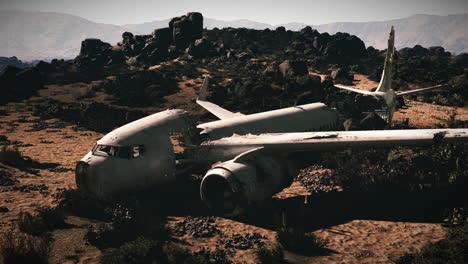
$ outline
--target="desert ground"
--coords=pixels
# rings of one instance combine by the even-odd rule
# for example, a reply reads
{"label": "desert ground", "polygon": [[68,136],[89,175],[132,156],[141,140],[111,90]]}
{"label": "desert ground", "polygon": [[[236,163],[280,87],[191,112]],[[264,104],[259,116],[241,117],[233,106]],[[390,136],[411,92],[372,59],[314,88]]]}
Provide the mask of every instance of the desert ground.
{"label": "desert ground", "polygon": [[[16,103],[10,103],[0,107],[7,114],[0,116],[0,135],[6,136],[23,154],[45,166],[31,171],[22,170],[6,165],[0,165],[15,176],[19,181],[17,189],[10,186],[0,187],[0,207],[7,208],[6,212],[0,212],[0,230],[4,231],[14,226],[21,212],[33,212],[38,206],[55,206],[54,194],[62,188],[75,188],[74,169],[76,162],[80,160],[103,134],[86,130],[75,125],[56,119],[42,120],[33,114],[33,107],[40,98],[51,98],[65,102],[74,102],[76,97],[85,93],[90,84],[78,83],[69,85],[50,85],[40,91],[38,96]],[[370,218],[334,219],[332,214],[328,224],[307,230],[327,241],[327,253],[319,256],[305,256],[286,251],[285,256],[286,263],[393,263],[404,254],[416,252],[429,242],[439,241],[445,237],[446,230],[441,223],[419,221],[375,220]],[[168,215],[167,224],[173,236],[182,246],[195,251],[203,248],[214,249],[219,246],[227,248],[231,258],[236,263],[256,263],[254,249],[259,245],[275,242],[275,230],[252,222],[220,217]],[[98,221],[68,214],[66,220],[71,226],[53,231],[52,235],[54,239],[49,260],[52,263],[98,263],[102,251],[86,242],[85,235],[89,226],[97,225]],[[430,128],[443,127],[449,115],[455,111],[459,120],[468,120],[468,108],[443,106],[407,100],[407,108],[395,112],[395,122],[402,122],[408,118],[410,125],[419,128]],[[165,98],[166,102],[162,105],[148,110],[155,112],[169,108],[180,108],[199,114],[207,113],[194,103],[203,79],[180,81],[180,91]],[[310,193],[298,182],[294,182],[292,186],[276,195],[276,199],[304,202],[314,197],[314,193]],[[198,237],[189,232],[181,233],[176,230],[182,225],[201,225],[209,229],[216,230],[216,235]],[[361,75],[356,75],[354,86],[370,90],[378,84]],[[82,99],[84,103],[96,101],[112,104],[112,96],[97,92],[93,98]],[[306,221],[314,221],[312,217]]]}

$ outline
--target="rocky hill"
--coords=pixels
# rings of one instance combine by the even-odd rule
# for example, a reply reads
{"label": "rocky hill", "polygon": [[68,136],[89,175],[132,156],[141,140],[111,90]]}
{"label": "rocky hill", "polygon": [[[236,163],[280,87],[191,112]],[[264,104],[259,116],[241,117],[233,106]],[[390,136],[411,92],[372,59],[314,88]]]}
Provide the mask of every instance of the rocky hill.
{"label": "rocky hill", "polygon": [[[86,38],[98,38],[109,43],[115,43],[119,41],[123,32],[128,31],[138,34],[149,34],[155,29],[167,26],[169,19],[152,21],[147,23],[119,26],[97,23],[78,17],[66,14],[35,12],[9,11],[0,11],[0,30],[3,36],[0,40],[0,56],[16,56],[25,62],[36,59],[73,58],[78,55],[80,48],[79,42]],[[408,18],[379,22],[351,23],[336,23],[324,25],[311,25],[320,32],[327,32],[331,34],[338,32],[346,32],[357,36],[362,39],[367,46],[373,46],[379,49],[384,49],[390,26],[394,25],[397,31],[397,48],[412,47],[418,44],[426,47],[435,46],[441,46],[453,53],[468,52],[468,14],[447,16],[417,15]],[[231,21],[227,21],[205,18],[204,27],[208,29],[231,27],[238,28],[242,27],[261,30],[266,28],[273,29],[281,25],[272,25],[244,19]],[[297,32],[307,25],[300,23],[289,23],[282,26]]]}
{"label": "rocky hill", "polygon": [[[150,34],[140,35],[125,31],[117,43],[109,43],[93,38],[82,40],[79,54],[72,60],[54,60],[50,63],[40,62],[31,69],[23,71],[14,67],[8,67],[0,77],[0,91],[7,95],[0,103],[24,99],[32,95],[44,84],[62,84],[103,80],[105,84],[96,89],[113,95],[117,103],[128,107],[157,106],[164,102],[164,97],[177,92],[177,83],[190,78],[201,78],[204,71],[209,72],[217,88],[212,91],[211,99],[232,110],[248,112],[258,112],[297,104],[299,99],[309,102],[324,102],[341,109],[346,113],[354,115],[353,104],[336,104],[344,99],[335,97],[337,90],[332,88],[333,82],[352,85],[355,73],[367,75],[375,82],[380,78],[385,52],[366,46],[360,38],[346,33],[321,33],[308,26],[299,31],[290,31],[282,27],[260,30],[241,28],[205,29],[203,16],[199,13],[190,13],[185,16],[172,18],[164,27],[155,29]],[[408,89],[409,85],[431,85],[451,83],[448,96],[427,93],[422,100],[448,105],[462,106],[466,104],[467,93],[466,89],[467,75],[464,70],[468,65],[468,54],[453,56],[441,47],[424,48],[420,46],[398,50],[394,72],[395,90]],[[40,80],[37,85],[31,85],[30,80]]]}
{"label": "rocky hill", "polygon": [[[445,16],[428,15],[418,14],[406,18],[384,21],[374,21],[357,23],[349,22],[342,22],[318,25],[308,25],[320,32],[327,32],[330,34],[334,34],[338,32],[344,32],[355,35],[362,39],[366,44],[366,46],[372,46],[379,49],[385,49],[389,29],[393,25],[397,32],[396,44],[397,48],[411,47],[418,45],[429,47],[432,46],[442,46],[447,50],[454,53],[468,52],[468,14],[453,15]],[[266,28],[273,29],[279,26],[283,26],[288,30],[298,31],[307,26],[307,24],[296,22],[278,25],[274,25],[248,20],[241,20],[225,21],[207,18],[205,21],[205,27],[209,29],[215,28],[232,27],[238,28],[243,27],[262,30]],[[126,26],[138,32],[148,33],[153,28],[161,27],[169,21],[167,20],[160,20],[147,23],[131,25]]]}

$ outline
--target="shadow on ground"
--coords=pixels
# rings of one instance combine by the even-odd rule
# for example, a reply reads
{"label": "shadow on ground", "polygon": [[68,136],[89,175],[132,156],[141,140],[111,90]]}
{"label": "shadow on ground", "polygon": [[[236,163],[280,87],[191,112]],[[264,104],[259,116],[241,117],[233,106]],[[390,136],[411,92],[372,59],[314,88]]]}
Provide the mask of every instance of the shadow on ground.
{"label": "shadow on ground", "polygon": [[467,203],[468,199],[464,193],[462,186],[451,186],[435,190],[410,191],[395,187],[382,187],[367,191],[357,190],[348,190],[330,193],[316,197],[312,196],[301,196],[269,201],[263,208],[257,208],[245,217],[239,217],[239,221],[269,229],[274,229],[282,225],[302,227],[307,232],[342,224],[355,219],[406,222],[441,223],[448,208],[459,207]]}

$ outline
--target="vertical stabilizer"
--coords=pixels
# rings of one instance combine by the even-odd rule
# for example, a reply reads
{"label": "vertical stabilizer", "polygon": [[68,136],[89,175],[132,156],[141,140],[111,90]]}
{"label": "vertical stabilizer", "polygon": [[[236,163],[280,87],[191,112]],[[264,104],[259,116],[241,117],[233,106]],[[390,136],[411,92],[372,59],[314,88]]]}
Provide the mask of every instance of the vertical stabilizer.
{"label": "vertical stabilizer", "polygon": [[388,45],[387,50],[384,67],[380,82],[378,87],[376,91],[379,92],[385,92],[390,90],[391,88],[393,61],[394,53],[395,49],[394,46],[394,42],[395,34],[393,26],[392,25],[388,41]]}

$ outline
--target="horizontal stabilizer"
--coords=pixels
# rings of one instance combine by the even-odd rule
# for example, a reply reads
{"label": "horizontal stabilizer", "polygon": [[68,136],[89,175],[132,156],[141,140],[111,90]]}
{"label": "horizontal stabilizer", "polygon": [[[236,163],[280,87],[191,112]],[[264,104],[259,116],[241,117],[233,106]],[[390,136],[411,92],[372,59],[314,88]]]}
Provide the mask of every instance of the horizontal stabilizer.
{"label": "horizontal stabilizer", "polygon": [[409,91],[407,91],[395,94],[398,96],[403,96],[410,95],[416,93],[418,93],[430,90],[438,88],[440,88],[446,85],[447,84],[441,84],[443,85],[438,85],[430,87],[422,88]]}
{"label": "horizontal stabilizer", "polygon": [[362,94],[367,95],[371,95],[372,93],[372,92],[364,90],[354,88],[338,85],[333,85],[337,88],[342,89],[353,92]]}
{"label": "horizontal stabilizer", "polygon": [[238,113],[234,113],[221,107],[218,105],[213,103],[206,100],[206,94],[208,86],[209,78],[207,77],[206,76],[204,81],[197,100],[196,101],[197,105],[198,104],[214,115],[220,119],[227,119],[239,116],[241,116],[244,114]]}

